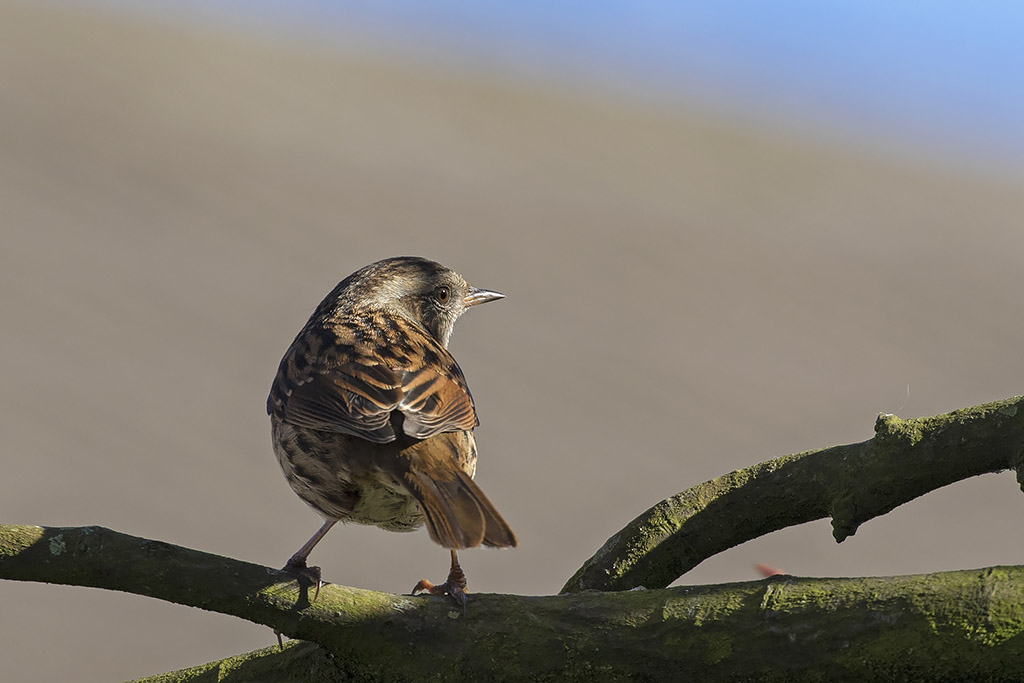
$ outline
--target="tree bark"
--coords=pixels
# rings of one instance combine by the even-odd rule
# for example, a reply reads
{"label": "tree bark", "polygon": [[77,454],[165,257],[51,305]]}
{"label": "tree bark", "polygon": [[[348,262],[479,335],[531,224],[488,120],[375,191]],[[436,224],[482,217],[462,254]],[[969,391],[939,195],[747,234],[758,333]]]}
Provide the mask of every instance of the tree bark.
{"label": "tree bark", "polygon": [[901,680],[1020,680],[1024,666],[1024,567],[1004,567],[904,577],[819,579],[779,576],[761,581],[712,586],[607,592],[634,586],[661,587],[709,555],[772,530],[829,515],[838,541],[854,533],[858,525],[930,490],[978,473],[1024,467],[1024,399],[1015,398],[930,418],[906,420],[880,415],[874,438],[863,443],[788,456],[733,473],[685,491],[657,505],[610,539],[570,580],[564,595],[540,597],[475,594],[464,613],[446,599],[401,596],[326,584],[313,604],[311,585],[286,572],[96,527],[0,526],[0,578],[98,587],[130,592],[237,616],[302,640],[151,679],[168,681],[469,680],[659,680],[681,678],[740,681]]}
{"label": "tree bark", "polygon": [[609,539],[566,583],[562,592],[665,587],[704,560],[726,549],[777,530],[830,516],[837,543],[854,534],[859,525],[921,495],[954,482],[985,473],[1016,469],[1021,484],[1024,459],[1024,397],[1016,397],[940,415],[906,420],[885,413],[876,419],[875,436],[868,441],[780,457],[700,484],[654,505]]}
{"label": "tree bark", "polygon": [[674,679],[786,681],[927,679],[932,680],[1019,680],[1024,659],[1024,567],[1006,567],[891,578],[814,579],[779,576],[761,581],[708,586],[617,592],[588,591],[546,598],[476,593],[464,614],[445,599],[401,596],[325,584],[316,602],[309,604],[310,590],[285,572],[95,527],[55,528],[0,526],[0,577],[102,587],[152,596],[245,618],[306,641],[280,650],[276,647],[150,680],[177,681],[353,680],[394,681],[430,680],[579,681],[670,680]]}

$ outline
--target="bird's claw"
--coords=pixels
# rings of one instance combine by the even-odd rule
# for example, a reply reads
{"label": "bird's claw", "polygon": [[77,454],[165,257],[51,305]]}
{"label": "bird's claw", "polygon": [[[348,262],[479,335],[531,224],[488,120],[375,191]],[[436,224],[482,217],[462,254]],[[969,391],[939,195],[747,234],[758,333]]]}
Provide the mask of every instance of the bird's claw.
{"label": "bird's claw", "polygon": [[311,585],[315,585],[315,590],[314,595],[310,603],[316,602],[321,588],[323,584],[321,569],[319,566],[307,566],[304,559],[296,561],[294,558],[288,561],[282,570],[298,575],[301,580],[305,579]]}
{"label": "bird's claw", "polygon": [[420,580],[411,592],[412,595],[416,595],[421,592],[426,592],[432,595],[442,596],[447,595],[451,597],[464,611],[468,600],[467,592],[464,586],[461,586],[450,579],[441,584],[436,585],[425,579]]}

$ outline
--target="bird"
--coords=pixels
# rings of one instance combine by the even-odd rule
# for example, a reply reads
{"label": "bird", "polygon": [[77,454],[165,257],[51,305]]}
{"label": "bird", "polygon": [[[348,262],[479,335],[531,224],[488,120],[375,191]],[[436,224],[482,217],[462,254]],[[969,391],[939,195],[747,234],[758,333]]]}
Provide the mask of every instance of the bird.
{"label": "bird", "polygon": [[478,452],[473,431],[479,425],[475,404],[462,370],[447,348],[456,321],[468,308],[504,298],[500,292],[472,287],[456,272],[427,258],[406,256],[385,259],[363,267],[342,280],[317,307],[284,354],[267,399],[273,449],[285,477],[296,494],[325,520],[317,531],[287,562],[284,569],[314,579],[319,595],[321,570],[306,564],[311,550],[338,521],[372,525],[391,531],[412,531],[425,525],[432,541],[450,550],[451,565],[446,580],[438,586],[423,578],[411,592],[450,596],[465,609],[467,584],[457,551],[478,546],[515,547],[518,542],[515,534],[474,480]]}

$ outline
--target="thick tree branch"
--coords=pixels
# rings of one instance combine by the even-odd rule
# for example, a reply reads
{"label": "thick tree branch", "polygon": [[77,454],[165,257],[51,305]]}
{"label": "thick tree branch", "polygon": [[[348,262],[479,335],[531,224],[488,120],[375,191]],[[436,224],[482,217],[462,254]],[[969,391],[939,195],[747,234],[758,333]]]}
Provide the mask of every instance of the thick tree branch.
{"label": "thick tree branch", "polygon": [[1024,655],[1024,566],[905,577],[841,579],[804,579],[785,577],[731,585],[619,592],[584,590],[663,586],[703,559],[730,546],[783,527],[830,515],[838,541],[854,533],[860,524],[926,492],[966,477],[1011,468],[1024,471],[1024,399],[1016,398],[930,418],[906,420],[880,415],[873,440],[785,457],[715,479],[658,504],[609,541],[570,581],[571,594],[546,597],[474,595],[467,612],[455,611],[447,600],[394,595],[327,585],[310,605],[310,587],[281,571],[95,527],[67,528],[0,526],[0,578],[100,587],[145,595],[240,617],[310,642],[259,651],[184,672],[162,676],[157,680],[557,680],[696,678],[715,680],[813,680],[840,679],[1017,680]]}
{"label": "thick tree branch", "polygon": [[902,420],[893,415],[879,415],[872,440],[781,457],[719,477],[682,492],[653,506],[608,540],[566,583],[563,592],[665,587],[705,559],[727,549],[776,530],[831,516],[834,536],[839,543],[856,532],[859,525],[921,495],[954,482],[985,473],[1017,469],[1019,482],[1024,472],[1024,397],[1013,398],[931,417]]}
{"label": "thick tree branch", "polygon": [[72,528],[0,526],[0,578],[102,587],[156,597],[245,618],[313,643],[266,650],[154,680],[277,680],[500,680],[504,681],[674,679],[755,680],[888,680],[912,677],[934,680],[1014,680],[1020,669],[1009,664],[1024,659],[1024,566],[894,578],[810,579],[783,577],[737,584],[609,593],[586,591],[572,595],[537,597],[475,594],[465,614],[441,599],[400,596],[326,585],[314,605],[293,577],[281,571],[94,527]]}

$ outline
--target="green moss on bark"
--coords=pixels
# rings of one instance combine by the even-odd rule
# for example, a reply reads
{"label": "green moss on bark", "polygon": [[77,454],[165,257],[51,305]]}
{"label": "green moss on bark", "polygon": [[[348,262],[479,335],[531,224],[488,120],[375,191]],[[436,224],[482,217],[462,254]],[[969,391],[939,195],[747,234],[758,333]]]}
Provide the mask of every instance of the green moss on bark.
{"label": "green moss on bark", "polygon": [[852,536],[863,523],[927,492],[967,477],[1014,468],[1024,486],[1024,399],[1016,397],[936,416],[903,420],[893,415],[880,415],[875,424],[875,436],[868,441],[780,457],[697,485],[651,507],[610,538],[563,586],[565,593],[587,589],[622,590],[640,586],[651,588],[667,586],[707,557],[769,532],[830,516],[836,541]]}

